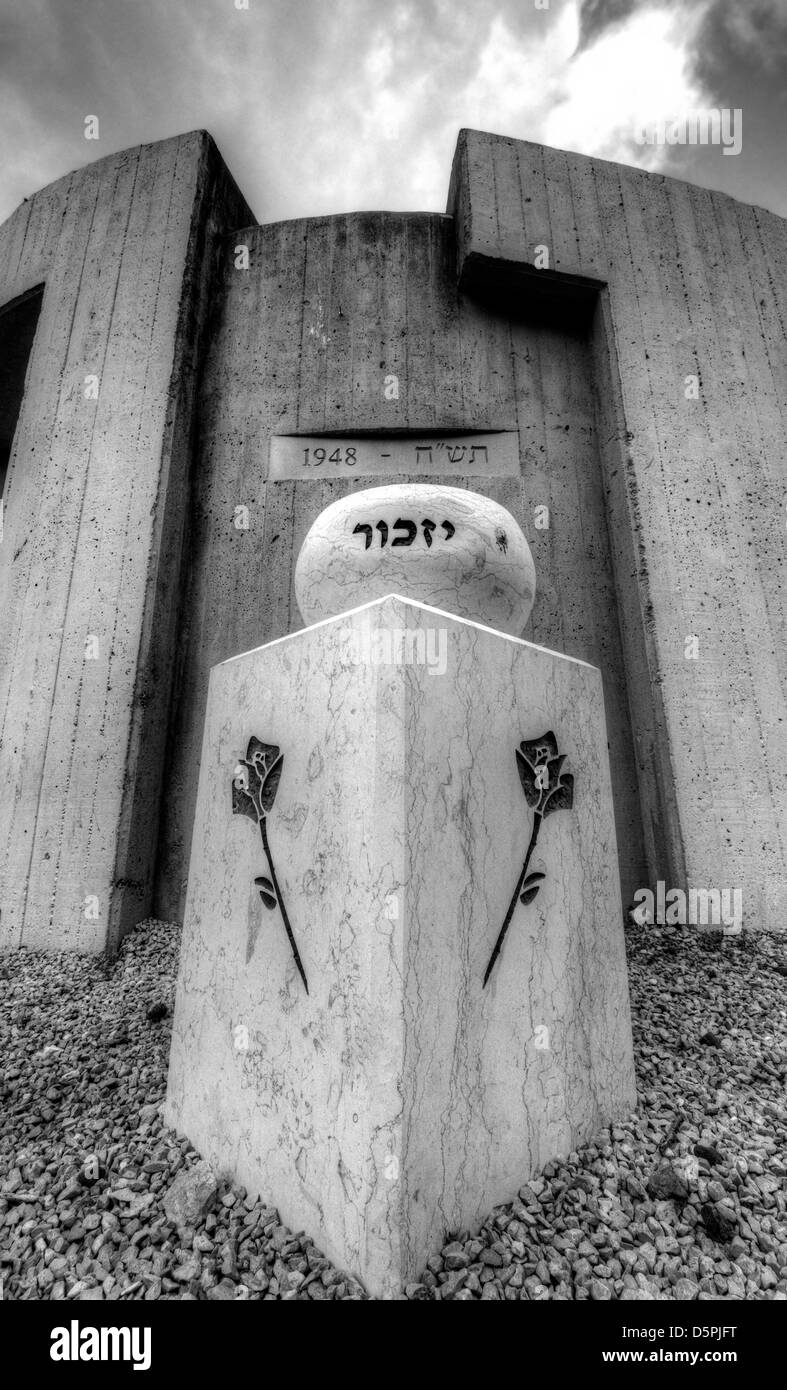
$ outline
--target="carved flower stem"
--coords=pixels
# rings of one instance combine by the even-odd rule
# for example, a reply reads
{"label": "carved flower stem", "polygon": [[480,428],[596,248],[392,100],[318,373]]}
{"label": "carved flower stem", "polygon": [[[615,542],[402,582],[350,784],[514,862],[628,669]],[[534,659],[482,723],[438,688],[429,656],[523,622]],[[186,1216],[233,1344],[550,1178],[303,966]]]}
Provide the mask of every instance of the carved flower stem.
{"label": "carved flower stem", "polygon": [[283,898],[277,879],[267,835],[266,823],[267,817],[263,816],[260,823],[262,841],[274,889],[295,962],[308,996],[309,991],[306,977],[292,929],[290,925]]}
{"label": "carved flower stem", "polygon": [[493,950],[484,976],[483,987],[487,984],[502,947],[527,875],[529,865],[536,843],[542,820],[541,812],[535,812],[533,827],[524,863],[499,934]]}

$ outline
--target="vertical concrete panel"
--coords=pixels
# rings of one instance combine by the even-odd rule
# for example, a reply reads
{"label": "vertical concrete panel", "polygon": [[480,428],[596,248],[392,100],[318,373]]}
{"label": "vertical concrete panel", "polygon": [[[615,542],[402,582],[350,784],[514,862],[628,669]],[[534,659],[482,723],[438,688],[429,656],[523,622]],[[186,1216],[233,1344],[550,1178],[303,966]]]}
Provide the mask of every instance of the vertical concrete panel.
{"label": "vertical concrete panel", "polygon": [[436,336],[434,317],[435,300],[440,298],[440,284],[434,273],[435,226],[431,219],[409,219],[403,237],[393,218],[389,222],[391,242],[403,241],[406,258],[400,282],[400,298],[398,306],[392,305],[401,334],[406,343],[406,401],[408,421],[417,420],[427,429],[455,420],[457,405],[455,392],[444,400],[437,373],[434,350]]}
{"label": "vertical concrete panel", "polygon": [[[185,526],[195,378],[210,278],[210,249],[217,230],[216,203],[230,203],[233,221],[244,204],[223,180],[219,157],[207,136],[197,133],[102,160],[36,196],[19,256],[16,221],[1,230],[13,243],[5,261],[16,277],[3,285],[2,300],[35,275],[47,283],[9,477],[8,514],[14,547],[2,547],[0,586],[12,599],[2,616],[2,749],[0,753],[0,937],[4,943],[101,950],[149,909],[162,769],[163,742],[168,714],[183,531]],[[98,398],[85,394],[85,376],[98,377]],[[86,660],[85,639],[97,638],[95,660]],[[89,894],[98,902],[95,914],[83,904]]]}
{"label": "vertical concrete panel", "polygon": [[[449,210],[456,212],[458,270],[461,278],[480,261],[525,283],[534,231],[543,224],[546,206],[559,271],[608,283],[593,336],[599,429],[651,875],[681,886],[742,886],[747,922],[780,927],[787,904],[785,658],[785,598],[783,568],[784,420],[787,413],[787,341],[785,337],[787,226],[783,220],[725,197],[646,173],[473,132],[462,132],[453,172]],[[505,215],[491,201],[499,197],[492,174],[509,162],[514,145],[523,182],[518,250],[515,202],[507,195]],[[684,376],[700,375],[701,398],[692,404],[683,397]],[[699,637],[699,660],[686,660],[685,641],[690,634]]]}
{"label": "vertical concrete panel", "polygon": [[[248,226],[224,239],[220,252],[219,283],[200,397],[200,438],[193,491],[189,573],[178,640],[180,660],[166,775],[166,795],[157,869],[156,911],[166,917],[177,917],[186,887],[191,830],[190,811],[196,797],[204,712],[203,684],[211,667],[228,656],[263,643],[270,624],[269,578],[276,580],[279,536],[273,511],[281,494],[272,489],[269,506],[267,475],[267,441],[270,433],[294,431],[298,425],[301,326],[304,314],[304,257],[288,254],[292,227],[305,238],[304,224],[285,224],[268,229]],[[235,267],[235,246],[249,247],[250,270]],[[235,507],[248,507],[248,531],[235,526]]]}
{"label": "vertical concrete panel", "polygon": [[[6,566],[22,559],[23,573],[13,588],[19,601],[3,614],[4,646],[14,645],[13,660],[3,664],[3,731],[0,808],[4,833],[0,835],[0,881],[3,893],[2,939],[7,945],[22,942],[26,908],[33,877],[33,849],[39,805],[50,797],[43,775],[66,608],[79,526],[81,489],[94,407],[82,397],[85,368],[78,341],[90,319],[91,299],[98,289],[93,280],[80,307],[80,292],[98,195],[98,180],[94,177],[65,181],[37,196],[62,201],[61,229],[54,247],[38,248],[37,266],[47,265],[47,283],[33,351],[32,378],[22,404],[10,467],[7,505],[11,545],[2,549],[3,589],[7,590]],[[35,488],[23,513],[16,504],[16,476],[35,477]],[[38,421],[43,427],[30,436],[28,422]],[[13,294],[16,284],[8,285],[4,298]]]}
{"label": "vertical concrete panel", "polygon": [[[120,168],[109,199],[103,199],[99,179],[92,181],[96,199],[65,368],[58,426],[67,428],[70,444],[69,493],[50,531],[59,540],[59,553],[47,558],[46,583],[57,606],[58,651],[51,682],[38,695],[48,706],[48,733],[41,743],[41,789],[31,850],[24,940],[83,946],[85,931],[95,935],[95,950],[105,938],[122,782],[110,752],[130,714],[121,704],[134,689],[136,596],[126,534],[133,491],[141,470],[135,464],[136,447],[146,457],[157,452],[138,406],[144,399],[144,383],[136,380],[134,355],[144,362],[145,340],[139,329],[151,319],[150,300],[156,293],[142,272],[149,234],[150,192],[156,181],[157,161],[143,171],[138,157]],[[98,916],[86,919],[82,902],[88,894],[96,897]],[[96,377],[97,399],[85,398],[85,377]],[[125,468],[119,470],[113,448],[121,438]],[[113,683],[122,708],[106,709]],[[61,575],[68,575],[68,585],[56,587]]]}
{"label": "vertical concrete panel", "polygon": [[[769,334],[764,332],[759,305],[752,294],[743,300],[743,313],[736,316],[718,295],[720,283],[712,268],[718,261],[710,243],[715,228],[710,195],[682,184],[669,184],[678,261],[691,328],[678,339],[683,354],[689,353],[696,364],[685,369],[700,375],[700,401],[683,400],[681,414],[696,425],[708,475],[702,487],[676,484],[678,499],[698,523],[697,552],[703,559],[695,610],[702,641],[689,694],[701,732],[702,764],[693,793],[700,817],[713,819],[716,829],[717,882],[740,882],[772,831],[769,798],[760,794],[769,777],[767,750],[780,735],[786,713],[777,652],[784,651],[784,612],[771,583],[784,557],[780,523],[781,497],[767,440],[780,428],[773,373],[763,348]],[[740,631],[739,661],[730,661],[726,642],[730,628]],[[758,565],[753,573],[748,557],[757,535]],[[747,380],[743,391],[733,385],[742,366]],[[728,420],[729,404],[737,396],[741,408]],[[690,877],[698,876],[704,866],[689,864]],[[781,853],[786,852],[781,824]],[[783,805],[787,785],[782,779]]]}
{"label": "vertical concrete panel", "polygon": [[[164,770],[173,692],[173,666],[186,609],[184,595],[186,568],[183,562],[188,540],[196,419],[195,395],[210,328],[220,251],[227,226],[247,221],[251,214],[211,141],[201,137],[202,153],[191,213],[191,223],[173,354],[175,366],[170,381],[163,431],[162,461],[152,512],[153,532],[149,551],[140,638],[140,651],[126,763],[137,770],[135,794],[123,799],[118,836],[116,880],[129,871],[146,885],[146,902],[150,899],[159,842],[159,815],[162,793],[167,791]],[[130,894],[114,893],[112,930],[117,936],[139,917],[133,878]]]}
{"label": "vertical concrete panel", "polygon": [[[354,428],[364,428],[370,402],[377,402],[377,413],[395,420],[403,395],[412,385],[412,368],[408,359],[407,380],[400,381],[400,401],[391,403],[394,409],[386,409],[384,391],[385,371],[381,330],[382,312],[382,287],[388,278],[387,263],[391,257],[391,277],[395,284],[396,255],[400,238],[389,230],[389,220],[384,216],[353,219],[349,224],[349,257],[354,264],[356,280],[352,314],[348,316],[350,352],[348,363],[351,373],[351,420]],[[344,405],[339,396],[339,410]],[[401,284],[401,261],[398,267]],[[328,356],[333,357],[332,347]]]}
{"label": "vertical concrete panel", "polygon": [[[523,458],[524,515],[520,519],[534,555],[539,580],[531,623],[532,640],[596,664],[602,671],[610,748],[623,895],[627,903],[645,876],[645,855],[640,826],[639,802],[605,504],[595,427],[591,366],[585,339],[540,327],[538,331],[519,326],[514,331],[514,342],[529,338],[533,343],[533,361],[525,366],[523,352],[518,353],[520,391],[526,391],[530,375],[536,376],[543,442],[532,463]],[[542,530],[535,527],[535,507],[549,506],[549,527]]]}
{"label": "vertical concrete panel", "polygon": [[641,538],[643,519],[633,461],[628,447],[622,391],[618,367],[619,357],[607,292],[600,295],[591,342],[596,392],[596,423],[606,502],[606,511],[619,618],[646,861],[651,879],[660,875],[674,885],[685,881],[682,836],[660,685],[651,676],[658,667],[653,626],[648,573]]}
{"label": "vertical concrete panel", "polygon": [[[636,253],[651,238],[660,247],[669,247],[673,229],[665,181],[643,185],[623,177],[619,181],[620,204],[632,253],[632,300],[618,292],[617,270],[609,288],[617,333],[624,415],[629,427],[629,445],[634,462],[639,512],[637,526],[648,582],[655,662],[650,672],[651,684],[664,684],[664,735],[680,818],[681,848],[672,847],[667,866],[657,876],[671,880],[682,859],[685,874],[691,862],[685,826],[698,814],[689,790],[698,773],[702,777],[700,737],[692,738],[686,722],[695,693],[696,664],[686,659],[686,642],[698,626],[698,587],[705,572],[700,530],[694,509],[708,495],[707,456],[693,420],[683,418],[680,402],[682,392],[676,339],[689,330],[683,286],[673,257]],[[710,821],[704,830],[706,872],[718,875],[719,863],[712,845],[717,823]],[[694,486],[691,508],[679,502],[673,482],[690,474]],[[657,744],[656,757],[664,757]],[[630,324],[633,331],[620,334]]]}

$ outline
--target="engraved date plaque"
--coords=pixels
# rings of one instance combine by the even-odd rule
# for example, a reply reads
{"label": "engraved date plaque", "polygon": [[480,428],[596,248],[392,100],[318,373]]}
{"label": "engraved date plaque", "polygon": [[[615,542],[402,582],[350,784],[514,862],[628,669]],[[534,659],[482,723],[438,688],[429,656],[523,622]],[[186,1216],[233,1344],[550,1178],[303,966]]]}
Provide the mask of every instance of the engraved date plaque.
{"label": "engraved date plaque", "polygon": [[269,479],[276,480],[402,475],[431,477],[460,476],[518,476],[520,470],[518,437],[515,431],[441,436],[377,436],[333,437],[280,435],[270,437]]}

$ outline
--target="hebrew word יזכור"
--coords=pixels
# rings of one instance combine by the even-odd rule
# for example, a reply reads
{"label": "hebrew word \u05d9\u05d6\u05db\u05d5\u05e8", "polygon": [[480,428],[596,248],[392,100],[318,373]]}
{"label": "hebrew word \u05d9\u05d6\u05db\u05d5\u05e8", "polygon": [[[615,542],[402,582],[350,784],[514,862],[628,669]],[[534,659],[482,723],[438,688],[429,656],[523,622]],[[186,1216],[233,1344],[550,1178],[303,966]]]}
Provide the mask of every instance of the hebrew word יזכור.
{"label": "hebrew word \u05d9\u05d6\u05db\u05d5\u05e8", "polygon": [[[380,549],[388,545],[389,529],[387,522],[380,520],[373,526],[368,523],[358,523],[353,529],[353,534],[362,534],[364,538],[364,547],[367,551],[372,545],[375,530],[380,534]],[[400,546],[410,547],[418,536],[418,525],[411,520],[399,518],[393,525],[393,532],[402,531],[404,535],[395,535],[391,543],[392,547]],[[434,533],[437,529],[437,524],[428,518],[421,522],[425,542],[428,548],[432,546]],[[440,540],[449,541],[455,534],[456,527],[450,521],[444,520],[441,525],[446,534]]]}

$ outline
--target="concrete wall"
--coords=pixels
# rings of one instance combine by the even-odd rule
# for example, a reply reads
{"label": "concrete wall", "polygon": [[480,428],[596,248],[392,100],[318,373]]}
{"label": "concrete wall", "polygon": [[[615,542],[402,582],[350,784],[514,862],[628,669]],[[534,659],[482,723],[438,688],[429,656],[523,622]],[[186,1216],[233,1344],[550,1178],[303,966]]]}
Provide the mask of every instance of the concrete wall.
{"label": "concrete wall", "polygon": [[[624,889],[630,895],[646,875],[595,419],[592,366],[587,325],[560,326],[491,310],[457,290],[453,219],[436,215],[359,214],[254,227],[232,234],[225,244],[223,302],[203,377],[191,575],[179,699],[174,727],[157,885],[157,911],[178,917],[186,880],[209,669],[217,662],[303,626],[291,586],[294,564],[305,532],[325,505],[355,488],[401,480],[402,476],[319,482],[268,480],[267,460],[270,434],[446,429],[519,431],[520,477],[448,479],[494,497],[513,512],[531,543],[537,570],[537,600],[526,635],[536,642],[591,661],[604,672]],[[399,400],[385,398],[384,381],[391,372],[399,376]],[[239,505],[249,508],[249,530],[237,530],[233,514]],[[535,508],[550,507],[549,529],[535,528]],[[235,246],[249,247],[249,269],[236,269]]]}
{"label": "concrete wall", "polygon": [[[5,491],[4,535],[0,564],[0,944],[101,950],[149,910],[180,591],[181,555],[187,516],[197,368],[204,336],[215,241],[219,232],[251,215],[229,180],[209,136],[197,132],[109,157],[57,182],[26,202],[0,230],[0,306],[43,282],[45,288]],[[97,397],[86,394],[88,376],[98,377]]]}
{"label": "concrete wall", "polygon": [[[600,441],[642,792],[651,877],[678,886],[742,886],[745,918],[752,925],[783,927],[787,905],[787,627],[785,609],[785,530],[787,378],[787,222],[718,193],[620,166],[475,132],[462,132],[454,165],[450,209],[456,214],[459,281],[468,287],[503,283],[516,301],[563,295],[579,306],[590,286],[606,286],[597,303],[592,340]],[[532,270],[537,244],[551,248],[551,272]],[[699,376],[699,399],[685,397],[685,378]],[[686,643],[698,637],[698,659],[686,659]]]}
{"label": "concrete wall", "polygon": [[[0,583],[0,943],[100,949],[151,909],[177,916],[187,873],[207,674],[214,662],[301,626],[292,591],[293,562],[310,521],[335,497],[374,480],[271,481],[267,473],[271,434],[504,429],[519,432],[520,477],[452,480],[486,492],[514,511],[533,548],[540,586],[528,636],[599,665],[604,673],[624,895],[662,877],[669,886],[742,887],[747,922],[780,927],[787,907],[787,746],[784,573],[787,382],[787,223],[722,195],[631,169],[480,133],[461,134],[446,215],[360,214],[257,227],[207,136],[195,133],[107,158],[41,191],[0,228],[0,306],[45,285],[6,485]],[[550,506],[549,530],[534,526],[534,508]],[[384,378],[399,377],[399,400],[385,399]],[[249,508],[249,530],[233,525],[236,507]],[[549,250],[549,269],[534,269],[537,246]],[[249,269],[236,266],[237,245],[249,247]],[[96,400],[84,394],[89,374],[100,380]]]}

